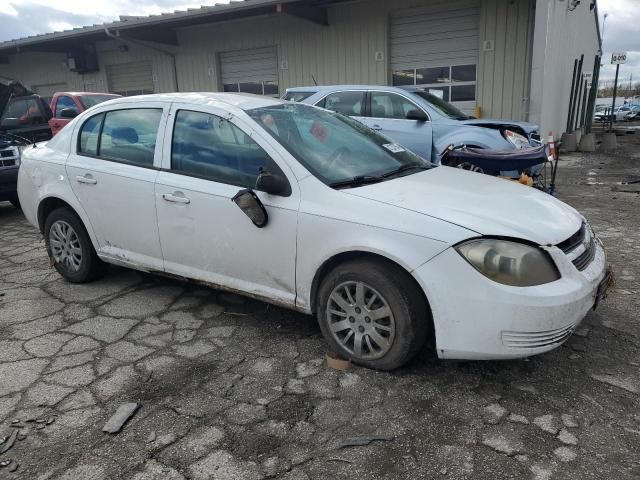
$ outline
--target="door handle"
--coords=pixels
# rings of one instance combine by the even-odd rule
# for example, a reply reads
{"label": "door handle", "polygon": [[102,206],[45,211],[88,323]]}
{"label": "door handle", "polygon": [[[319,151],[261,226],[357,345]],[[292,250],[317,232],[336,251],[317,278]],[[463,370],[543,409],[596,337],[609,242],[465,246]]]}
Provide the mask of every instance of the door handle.
{"label": "door handle", "polygon": [[191,200],[186,197],[180,192],[175,192],[172,194],[167,194],[169,193],[162,194],[162,198],[166,201],[176,203],[189,204]]}
{"label": "door handle", "polygon": [[382,127],[380,125],[376,124],[375,124],[370,127],[374,130],[382,130]]}
{"label": "door handle", "polygon": [[86,174],[83,176],[79,176],[81,175],[76,176],[76,180],[80,183],[89,184],[97,184],[97,180],[93,178],[90,174]]}

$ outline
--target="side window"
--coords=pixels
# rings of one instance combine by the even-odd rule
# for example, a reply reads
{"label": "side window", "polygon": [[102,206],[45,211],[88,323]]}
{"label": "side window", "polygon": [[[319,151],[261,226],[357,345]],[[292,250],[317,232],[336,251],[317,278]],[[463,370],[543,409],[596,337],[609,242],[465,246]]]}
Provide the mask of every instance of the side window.
{"label": "side window", "polygon": [[371,116],[377,118],[400,119],[406,119],[408,112],[418,108],[415,104],[401,96],[393,93],[379,92],[371,92]]}
{"label": "side window", "polygon": [[171,167],[173,171],[247,188],[254,187],[261,168],[274,173],[282,173],[266,152],[252,139],[228,120],[207,113],[184,110],[179,110],[176,116],[173,134],[171,158]]}
{"label": "side window", "polygon": [[337,92],[329,95],[319,102],[316,105],[341,114],[349,116],[362,116],[363,114],[364,100],[365,92],[347,91],[345,92]]}
{"label": "side window", "polygon": [[82,153],[94,156],[98,156],[98,147],[100,130],[104,116],[104,114],[98,114],[88,119],[82,126],[80,131],[78,149],[78,153]]}
{"label": "side window", "polygon": [[108,159],[145,167],[153,167],[153,162],[157,135],[162,113],[162,109],[126,109],[106,112],[103,125],[98,148],[98,156]]}
{"label": "side window", "polygon": [[72,109],[77,112],[77,107],[71,97],[65,96],[59,96],[56,104],[55,117],[57,118],[61,118],[61,114],[62,110],[68,108]]}

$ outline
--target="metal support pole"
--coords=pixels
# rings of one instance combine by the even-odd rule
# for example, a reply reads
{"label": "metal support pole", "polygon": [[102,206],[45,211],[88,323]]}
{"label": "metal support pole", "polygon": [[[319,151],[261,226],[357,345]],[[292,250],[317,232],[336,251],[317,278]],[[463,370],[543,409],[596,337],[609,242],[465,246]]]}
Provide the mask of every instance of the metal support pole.
{"label": "metal support pole", "polygon": [[569,103],[569,107],[567,117],[567,125],[566,130],[568,133],[571,129],[571,114],[573,107],[573,100],[576,81],[576,76],[578,61],[576,58],[574,61],[573,74],[571,88]]}
{"label": "metal support pole", "polygon": [[601,59],[602,58],[598,55],[595,56],[594,68],[592,76],[592,85],[589,97],[588,103],[588,107],[586,117],[586,128],[585,133],[590,133],[592,128],[593,118],[597,96],[598,87],[599,83],[599,75]]}
{"label": "metal support pole", "polygon": [[617,93],[617,88],[619,72],[620,64],[616,64],[616,71],[614,83],[613,99],[612,106],[612,110],[610,122],[610,127],[609,131],[613,131],[613,126],[615,111],[615,105]]}
{"label": "metal support pole", "polygon": [[[571,124],[569,131],[575,130],[575,125],[576,113],[577,105],[579,100],[577,87],[573,97],[573,107],[571,113],[571,120],[570,124]],[[582,72],[584,57],[584,55],[581,55],[578,65],[576,80],[576,88],[579,84],[582,89]]]}
{"label": "metal support pole", "polygon": [[575,101],[576,105],[576,109],[574,123],[572,130],[576,130],[582,125],[579,125],[582,109],[581,111],[583,91],[585,85],[584,78],[581,72],[580,79],[579,88],[576,94],[576,99]]}

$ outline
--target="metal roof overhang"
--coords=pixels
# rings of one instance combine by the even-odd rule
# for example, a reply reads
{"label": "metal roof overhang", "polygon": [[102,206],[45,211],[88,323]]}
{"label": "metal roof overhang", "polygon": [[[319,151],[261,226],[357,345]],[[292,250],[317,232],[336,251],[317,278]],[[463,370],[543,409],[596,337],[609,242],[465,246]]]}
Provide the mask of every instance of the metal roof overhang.
{"label": "metal roof overhang", "polygon": [[129,39],[161,43],[169,45],[178,45],[176,29],[197,25],[258,16],[285,14],[294,16],[323,25],[328,25],[327,6],[347,0],[245,0],[184,11],[143,17],[123,17],[119,21],[58,32],[44,34],[0,43],[0,57],[21,52],[67,52],[110,39],[105,30],[117,34],[121,32]]}

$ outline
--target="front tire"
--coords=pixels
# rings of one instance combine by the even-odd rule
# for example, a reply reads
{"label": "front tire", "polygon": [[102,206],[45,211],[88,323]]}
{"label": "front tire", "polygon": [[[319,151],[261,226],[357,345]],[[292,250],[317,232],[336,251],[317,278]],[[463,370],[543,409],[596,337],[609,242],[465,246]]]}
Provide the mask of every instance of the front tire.
{"label": "front tire", "polygon": [[356,259],[337,266],[323,279],[318,292],[317,317],[325,339],[336,353],[358,364],[371,368],[383,370],[392,370],[400,367],[410,360],[425,343],[431,324],[430,314],[421,290],[406,272],[396,265],[382,261],[367,259]]}
{"label": "front tire", "polygon": [[92,244],[88,234],[81,220],[74,212],[67,208],[59,208],[50,213],[45,222],[44,234],[48,253],[55,269],[67,280],[73,283],[83,283],[91,281],[100,277],[105,273],[107,265],[99,259]]}

